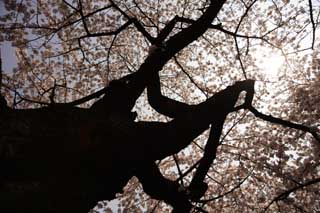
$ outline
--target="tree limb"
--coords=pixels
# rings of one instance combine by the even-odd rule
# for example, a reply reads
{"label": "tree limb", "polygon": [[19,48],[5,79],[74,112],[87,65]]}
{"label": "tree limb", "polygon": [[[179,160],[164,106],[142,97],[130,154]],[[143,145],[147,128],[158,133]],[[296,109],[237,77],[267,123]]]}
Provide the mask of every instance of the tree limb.
{"label": "tree limb", "polygon": [[1,92],[2,88],[2,63],[1,50],[0,52],[0,111],[1,111],[6,108],[7,108],[7,103],[4,97],[3,97]]}
{"label": "tree limb", "polygon": [[248,107],[248,109],[257,117],[270,122],[273,123],[279,124],[281,125],[295,129],[304,131],[309,133],[312,134],[315,139],[320,143],[320,137],[318,133],[314,130],[311,128],[301,124],[298,124],[288,121],[278,118],[274,117],[270,115],[266,115],[262,113],[257,110],[252,106]]}
{"label": "tree limb", "polygon": [[316,34],[316,26],[313,15],[313,11],[312,0],[307,1],[309,2],[309,8],[310,18],[312,26],[312,34],[313,32],[312,39],[312,44],[311,48],[314,49],[315,40]]}
{"label": "tree limb", "polygon": [[200,160],[199,165],[196,171],[195,175],[194,175],[189,187],[191,196],[191,199],[196,200],[197,200],[202,197],[205,193],[207,189],[207,185],[203,182],[206,175],[213,161],[216,157],[216,152],[219,145],[220,135],[221,137],[225,116],[223,120],[216,121],[214,124],[211,125],[210,133],[206,146],[205,145],[204,155]]}
{"label": "tree limb", "polygon": [[170,38],[167,43],[167,48],[171,50],[169,56],[171,57],[192,42],[202,35],[210,26],[213,20],[217,15],[220,10],[226,1],[227,0],[219,0],[217,1],[210,1],[210,4],[202,16],[197,20],[190,26],[182,30],[181,31]]}
{"label": "tree limb", "polygon": [[267,206],[265,209],[265,211],[275,202],[286,199],[290,194],[298,190],[313,184],[319,183],[320,182],[320,178],[317,178],[306,182],[302,184],[300,184],[296,186],[281,193],[273,199],[272,200]]}
{"label": "tree limb", "polygon": [[2,82],[2,61],[1,52],[1,48],[0,51],[0,94],[1,96]]}
{"label": "tree limb", "polygon": [[134,20],[130,20],[128,21],[120,27],[117,29],[113,31],[105,32],[90,33],[90,32],[86,30],[87,34],[80,37],[78,38],[81,39],[89,37],[98,37],[105,36],[116,35],[118,34],[127,28],[133,21]]}
{"label": "tree limb", "polygon": [[219,195],[212,198],[201,200],[197,202],[201,203],[205,203],[215,200],[219,199],[231,193],[237,189],[240,188],[240,187],[251,175],[253,171],[254,170],[251,170],[248,175],[244,178],[234,187],[230,190],[224,193]]}
{"label": "tree limb", "polygon": [[208,94],[198,85],[190,75],[184,68],[180,62],[178,60],[176,56],[174,56],[174,60],[175,62],[185,75],[187,75],[187,76],[192,83],[204,94],[206,98],[208,98]]}
{"label": "tree limb", "polygon": [[113,0],[109,0],[112,6],[117,10],[126,18],[130,21],[132,21],[139,32],[141,32],[144,37],[148,39],[147,40],[151,43],[154,43],[155,38],[151,36],[145,29],[139,21],[135,18],[130,17],[130,16],[123,11],[120,7],[115,4]]}

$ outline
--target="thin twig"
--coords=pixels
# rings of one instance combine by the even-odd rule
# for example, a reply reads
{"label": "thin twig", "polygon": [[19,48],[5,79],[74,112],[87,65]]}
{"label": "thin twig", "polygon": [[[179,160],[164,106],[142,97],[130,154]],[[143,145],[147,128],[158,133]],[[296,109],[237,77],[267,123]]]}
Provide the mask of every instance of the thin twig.
{"label": "thin twig", "polygon": [[243,74],[245,79],[247,80],[248,79],[246,73],[246,71],[241,58],[241,54],[238,44],[237,37],[234,37],[236,49],[237,51],[237,58],[239,61],[241,68]]}
{"label": "thin twig", "polygon": [[[237,58],[239,61],[243,74],[245,79],[248,79],[246,73],[246,71],[241,58],[241,54],[238,43],[237,38],[238,37],[234,36],[235,44],[237,52]],[[234,34],[237,34],[241,25],[242,22],[247,15],[251,8],[256,2],[258,0],[255,0],[248,6],[245,5],[246,9],[245,13],[242,16],[235,30]]]}
{"label": "thin twig", "polygon": [[198,201],[200,203],[205,203],[221,198],[231,193],[237,189],[240,188],[240,187],[251,175],[253,171],[252,169],[247,176],[234,187],[230,190],[222,194],[212,198]]}
{"label": "thin twig", "polygon": [[320,178],[317,178],[306,182],[302,184],[300,184],[294,187],[283,192],[277,196],[266,206],[265,211],[275,202],[286,199],[290,194],[298,190],[310,185],[315,184],[320,182]]}
{"label": "thin twig", "polygon": [[197,84],[189,74],[180,63],[175,55],[174,58],[175,62],[182,71],[189,79],[205,96],[207,98],[208,98],[208,94]]}

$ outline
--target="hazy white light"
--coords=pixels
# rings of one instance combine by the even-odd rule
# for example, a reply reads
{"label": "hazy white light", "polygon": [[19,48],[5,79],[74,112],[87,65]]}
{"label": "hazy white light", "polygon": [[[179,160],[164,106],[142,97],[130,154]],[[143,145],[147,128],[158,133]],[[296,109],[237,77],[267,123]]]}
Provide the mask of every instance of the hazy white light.
{"label": "hazy white light", "polygon": [[280,70],[283,65],[285,60],[283,56],[280,52],[277,52],[267,48],[260,48],[255,55],[256,61],[257,62],[255,62],[260,71],[267,77],[276,77],[278,74]]}

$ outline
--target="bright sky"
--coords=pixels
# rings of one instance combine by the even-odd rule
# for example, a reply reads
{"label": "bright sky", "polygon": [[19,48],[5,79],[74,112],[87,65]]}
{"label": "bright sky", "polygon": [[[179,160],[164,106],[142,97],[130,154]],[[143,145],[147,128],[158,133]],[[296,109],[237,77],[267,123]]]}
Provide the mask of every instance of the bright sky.
{"label": "bright sky", "polygon": [[[1,42],[0,45],[2,62],[2,66],[3,72],[12,72],[13,66],[14,68],[17,64],[16,62],[15,51],[12,47],[10,42]],[[2,15],[6,13],[3,0],[0,0],[0,15]]]}
{"label": "bright sky", "polygon": [[281,68],[284,64],[285,60],[284,56],[279,52],[276,52],[265,47],[260,47],[255,56],[256,61],[255,62],[261,72],[267,76],[265,77],[272,79],[272,78],[276,78]]}

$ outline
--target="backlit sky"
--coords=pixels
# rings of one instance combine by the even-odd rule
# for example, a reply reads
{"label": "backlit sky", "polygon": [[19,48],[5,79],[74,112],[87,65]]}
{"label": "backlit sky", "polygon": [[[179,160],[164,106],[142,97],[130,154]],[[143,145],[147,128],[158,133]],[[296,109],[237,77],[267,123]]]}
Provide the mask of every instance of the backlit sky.
{"label": "backlit sky", "polygon": [[[10,42],[1,42],[0,45],[2,62],[2,66],[3,72],[9,73],[7,72],[12,72],[13,67],[17,66],[16,65],[16,61],[15,52],[13,48],[11,46]],[[5,13],[4,2],[1,0],[0,1],[0,15],[6,14]]]}

